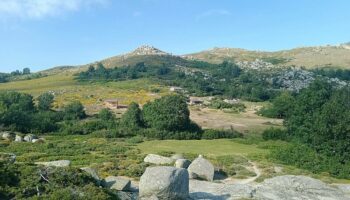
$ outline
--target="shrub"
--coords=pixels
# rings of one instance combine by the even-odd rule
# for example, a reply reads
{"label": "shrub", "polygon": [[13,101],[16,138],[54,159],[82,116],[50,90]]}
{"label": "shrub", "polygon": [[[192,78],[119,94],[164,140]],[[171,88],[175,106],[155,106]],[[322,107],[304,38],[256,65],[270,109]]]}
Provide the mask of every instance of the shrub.
{"label": "shrub", "polygon": [[206,129],[208,130],[204,130],[204,132],[202,136],[202,139],[210,139],[208,140],[214,139],[229,138],[233,138],[242,137],[242,134],[236,131],[232,130],[220,130]]}
{"label": "shrub", "polygon": [[121,119],[121,120],[120,124],[125,127],[132,129],[143,127],[143,123],[141,111],[138,104],[134,102],[129,105],[127,112],[124,113]]}
{"label": "shrub", "polygon": [[74,101],[65,107],[63,113],[64,111],[64,119],[67,120],[75,120],[82,119],[86,117],[86,114],[84,110],[84,106],[78,101]]}
{"label": "shrub", "polygon": [[183,132],[178,131],[174,132],[162,130],[152,129],[146,129],[141,132],[141,134],[147,138],[164,140],[168,139],[183,140],[200,139],[202,134],[201,132],[187,132],[181,131]]}
{"label": "shrub", "polygon": [[219,109],[230,109],[231,111],[238,112],[243,112],[245,110],[246,106],[244,104],[240,103],[236,103],[234,104],[228,103],[220,99],[215,99],[217,100],[213,100],[209,106],[210,108]]}
{"label": "shrub", "polygon": [[276,128],[272,128],[274,127],[267,129],[262,133],[262,138],[265,140],[286,140],[287,138],[287,131],[282,129]]}

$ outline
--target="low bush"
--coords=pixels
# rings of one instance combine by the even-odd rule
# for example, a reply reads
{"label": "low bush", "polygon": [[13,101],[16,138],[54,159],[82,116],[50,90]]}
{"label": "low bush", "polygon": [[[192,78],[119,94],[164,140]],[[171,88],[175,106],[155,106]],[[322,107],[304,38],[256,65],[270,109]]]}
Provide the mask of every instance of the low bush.
{"label": "low bush", "polygon": [[25,164],[13,164],[5,166],[2,162],[0,169],[1,169],[0,190],[0,199],[102,199],[117,199],[117,197],[110,192],[101,188],[99,188],[94,179],[94,178],[83,172],[79,169],[71,168],[39,167],[35,165]]}
{"label": "low bush", "polygon": [[222,130],[206,129],[208,130],[204,130],[204,132],[202,136],[202,139],[210,139],[208,140],[214,139],[231,138],[236,138],[244,136],[240,133],[234,130]]}
{"label": "low bush", "polygon": [[264,131],[262,135],[262,138],[265,140],[286,140],[287,138],[287,131],[282,129],[276,128],[272,128],[274,127],[270,128],[265,130]]}
{"label": "low bush", "polygon": [[166,140],[166,139],[185,140],[201,139],[202,133],[200,132],[187,132],[189,131],[183,132],[178,131],[176,132],[163,130],[151,129],[145,129],[142,131],[142,135],[145,137],[152,139]]}

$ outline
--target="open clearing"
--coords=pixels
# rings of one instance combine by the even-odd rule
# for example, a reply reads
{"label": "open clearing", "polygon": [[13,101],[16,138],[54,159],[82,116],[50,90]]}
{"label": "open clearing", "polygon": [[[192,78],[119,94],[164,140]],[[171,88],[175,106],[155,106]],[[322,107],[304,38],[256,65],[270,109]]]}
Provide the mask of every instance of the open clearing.
{"label": "open clearing", "polygon": [[250,131],[256,132],[260,132],[269,127],[274,126],[282,126],[283,121],[279,119],[273,119],[260,116],[254,113],[260,108],[253,104],[255,103],[250,103],[245,112],[239,113],[227,113],[221,110],[217,110],[213,109],[205,108],[200,109],[196,108],[191,109],[191,119],[201,126],[202,128],[221,129],[229,129],[232,127],[237,130],[243,133]]}

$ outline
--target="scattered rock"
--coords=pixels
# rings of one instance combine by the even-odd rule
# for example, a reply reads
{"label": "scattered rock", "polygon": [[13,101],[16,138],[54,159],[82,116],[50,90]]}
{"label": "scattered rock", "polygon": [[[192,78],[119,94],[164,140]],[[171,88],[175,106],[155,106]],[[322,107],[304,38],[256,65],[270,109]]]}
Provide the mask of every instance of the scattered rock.
{"label": "scattered rock", "polygon": [[82,167],[84,168],[79,168],[89,174],[90,176],[94,178],[98,185],[102,184],[101,183],[101,180],[96,170],[90,167]]}
{"label": "scattered rock", "polygon": [[184,156],[181,154],[175,154],[171,156],[171,159],[176,160],[180,159],[184,159]]}
{"label": "scattered rock", "polygon": [[254,196],[255,199],[274,200],[278,200],[282,199],[287,200],[303,199],[312,200],[317,200],[321,199],[328,200],[344,200],[349,199],[340,189],[331,187],[324,183],[319,180],[308,177],[302,176],[286,175],[284,176],[280,176],[269,179],[267,179],[261,184],[257,187]]}
{"label": "scattered rock", "polygon": [[32,143],[44,143],[44,140],[41,138],[37,139],[32,139]]}
{"label": "scattered rock", "polygon": [[33,139],[40,139],[35,135],[31,134],[27,134],[29,135],[24,136],[24,141],[28,142],[32,142]]}
{"label": "scattered rock", "polygon": [[19,135],[16,135],[15,138],[15,142],[23,142],[23,137]]}
{"label": "scattered rock", "polygon": [[72,161],[66,160],[56,160],[58,161],[42,162],[35,162],[35,164],[40,165],[48,166],[61,167],[66,167],[70,166],[71,162]]}
{"label": "scattered rock", "polygon": [[193,161],[188,168],[188,170],[190,178],[195,179],[200,179],[204,180],[213,181],[214,175],[214,166],[207,160],[202,157],[201,155]]}
{"label": "scattered rock", "polygon": [[184,159],[177,159],[175,162],[175,167],[180,168],[184,168],[186,169],[190,166],[191,162],[190,160]]}
{"label": "scattered rock", "polygon": [[144,162],[160,165],[166,164],[170,164],[174,162],[174,160],[168,157],[166,157],[154,154],[149,154],[144,158]]}
{"label": "scattered rock", "polygon": [[10,132],[4,132],[1,134],[3,139],[12,141],[13,140],[15,139],[15,134],[14,134]]}
{"label": "scattered rock", "polygon": [[157,167],[148,167],[145,172],[141,177],[139,185],[140,199],[149,200],[149,199],[168,200],[183,200],[189,198],[189,176],[187,170],[173,167],[161,166]]}
{"label": "scattered rock", "polygon": [[113,189],[120,191],[130,191],[131,183],[131,181],[121,177],[112,176],[108,176],[108,177],[104,179],[104,186],[108,188]]}

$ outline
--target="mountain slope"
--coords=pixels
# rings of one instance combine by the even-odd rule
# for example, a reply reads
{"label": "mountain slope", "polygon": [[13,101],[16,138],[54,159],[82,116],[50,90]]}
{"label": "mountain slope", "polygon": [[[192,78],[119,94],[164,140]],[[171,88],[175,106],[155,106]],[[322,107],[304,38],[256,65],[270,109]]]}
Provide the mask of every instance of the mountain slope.
{"label": "mountain slope", "polygon": [[286,66],[294,65],[297,66],[303,66],[308,68],[323,67],[331,67],[350,68],[350,44],[345,44],[337,46],[329,46],[309,47],[297,48],[289,50],[279,51],[273,52],[255,51],[251,51],[242,49],[230,48],[216,48],[209,50],[196,53],[182,56],[187,59],[191,59],[198,60],[215,63],[219,63],[225,60],[232,61],[253,61],[259,59],[275,62],[275,64]]}

